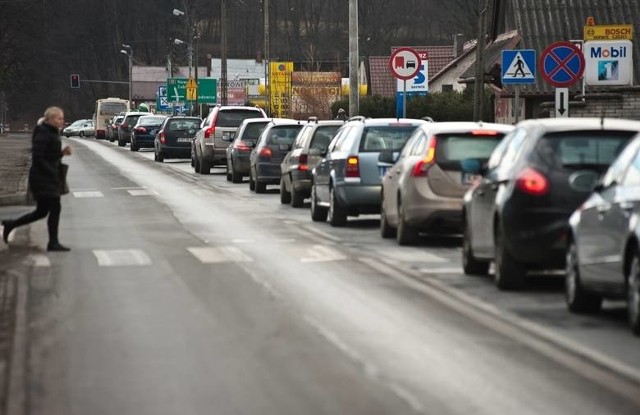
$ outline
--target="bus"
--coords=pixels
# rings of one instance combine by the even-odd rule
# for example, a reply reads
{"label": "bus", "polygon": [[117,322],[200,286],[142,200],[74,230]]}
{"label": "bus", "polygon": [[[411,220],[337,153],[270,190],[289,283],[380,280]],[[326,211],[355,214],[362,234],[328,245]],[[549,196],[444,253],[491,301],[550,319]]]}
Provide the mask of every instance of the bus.
{"label": "bus", "polygon": [[108,98],[100,99],[96,101],[94,116],[95,135],[96,139],[106,139],[106,122],[119,114],[130,110],[130,104],[128,100],[110,97]]}

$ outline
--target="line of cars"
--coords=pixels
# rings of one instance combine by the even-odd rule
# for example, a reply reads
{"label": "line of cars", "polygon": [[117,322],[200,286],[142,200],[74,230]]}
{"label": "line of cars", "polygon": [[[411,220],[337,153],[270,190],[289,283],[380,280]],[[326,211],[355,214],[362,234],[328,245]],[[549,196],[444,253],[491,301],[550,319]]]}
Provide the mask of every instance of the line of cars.
{"label": "line of cars", "polygon": [[437,123],[424,120],[351,118],[347,121],[292,120],[259,118],[245,119],[225,140],[227,179],[238,184],[248,175],[250,189],[260,193],[269,185],[280,185],[280,203],[301,207],[305,199],[310,198],[312,221],[328,221],[333,226],[344,226],[350,216],[381,213],[380,231],[383,238],[395,237],[400,245],[416,244],[419,234],[462,234],[462,262],[465,275],[488,275],[493,263],[493,278],[497,287],[504,290],[519,289],[525,285],[528,275],[550,270],[565,269],[565,296],[568,308],[571,312],[595,312],[601,308],[603,299],[626,300],[631,330],[640,335],[640,121],[599,118],[525,120],[515,126],[466,122]]}

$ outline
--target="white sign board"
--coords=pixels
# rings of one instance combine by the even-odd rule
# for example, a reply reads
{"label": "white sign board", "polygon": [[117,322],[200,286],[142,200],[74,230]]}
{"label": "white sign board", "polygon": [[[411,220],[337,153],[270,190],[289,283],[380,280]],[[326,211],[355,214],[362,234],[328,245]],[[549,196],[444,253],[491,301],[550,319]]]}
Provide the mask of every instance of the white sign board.
{"label": "white sign board", "polygon": [[555,99],[555,118],[564,118],[569,117],[569,88],[556,88]]}
{"label": "white sign board", "polygon": [[619,41],[587,41],[584,45],[585,69],[585,78],[588,85],[608,86],[625,85],[630,85],[633,81],[633,55],[632,42],[628,40],[621,40]]}
{"label": "white sign board", "polygon": [[[429,84],[428,71],[428,60],[423,60],[418,73],[415,77],[410,79],[406,81],[406,89],[407,93],[427,93],[429,89],[428,84]],[[404,92],[404,81],[397,79],[397,92]]]}

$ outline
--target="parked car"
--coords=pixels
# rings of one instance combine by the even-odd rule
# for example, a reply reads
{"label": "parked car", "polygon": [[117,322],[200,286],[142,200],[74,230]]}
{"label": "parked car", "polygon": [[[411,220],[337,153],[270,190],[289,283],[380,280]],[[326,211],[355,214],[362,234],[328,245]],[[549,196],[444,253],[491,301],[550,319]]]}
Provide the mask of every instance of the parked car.
{"label": "parked car", "polygon": [[567,271],[565,282],[565,295],[568,308],[573,312],[597,312],[601,307],[603,298],[614,299],[623,299],[627,301],[628,321],[634,334],[640,335],[640,134],[625,149],[611,166],[586,202],[574,212],[569,221],[570,227],[568,248],[566,252]]}
{"label": "parked car", "polygon": [[311,172],[320,161],[327,150],[331,140],[339,128],[345,123],[341,120],[321,121],[313,116],[301,130],[293,145],[292,150],[285,157],[281,165],[280,198],[282,204],[290,203],[294,207],[302,207],[305,199],[310,197],[311,191]]}
{"label": "parked car", "polygon": [[190,158],[192,142],[198,129],[202,121],[199,117],[175,116],[170,116],[165,119],[154,139],[154,160],[158,162],[163,162],[165,158],[183,158],[187,159]]}
{"label": "parked car", "polygon": [[226,165],[226,150],[235,136],[235,134],[242,121],[249,118],[267,118],[263,110],[257,107],[239,106],[216,106],[211,111],[207,117],[203,122],[193,142],[194,166],[196,173],[209,174],[211,168],[217,165]]}
{"label": "parked car", "polygon": [[151,115],[147,112],[127,112],[124,116],[123,120],[118,129],[118,146],[123,147],[128,143],[130,143],[132,131],[137,122],[140,117]]}
{"label": "parked car", "polygon": [[163,115],[146,115],[140,117],[132,130],[130,150],[133,151],[137,151],[141,148],[153,148],[156,135],[167,117]]}
{"label": "parked car", "polygon": [[109,121],[106,125],[105,136],[106,134],[106,139],[110,141],[110,142],[114,142],[117,137],[118,133],[118,127],[124,119],[124,115],[118,115]]}
{"label": "parked car", "polygon": [[255,146],[264,128],[272,119],[267,118],[250,118],[244,120],[240,125],[235,136],[233,143],[226,148],[227,160],[227,179],[235,183],[241,183],[244,176],[248,176],[250,172],[250,155],[251,151]]}
{"label": "parked car", "polygon": [[382,176],[381,227],[381,235],[385,238],[396,236],[399,245],[411,245],[417,241],[419,232],[440,233],[461,233],[462,227],[463,195],[478,178],[478,175],[462,173],[462,166],[466,163],[473,162],[479,165],[486,163],[492,152],[507,133],[513,130],[512,126],[497,124],[466,122],[444,122],[442,123],[428,123],[419,127],[399,154],[389,151],[380,153],[378,166]]}
{"label": "parked car", "polygon": [[640,129],[640,122],[617,119],[596,118],[527,120],[518,124],[515,129],[494,151],[486,168],[469,169],[468,174],[484,173],[484,179],[465,195],[464,220],[463,267],[466,274],[487,274],[490,260],[495,262],[494,282],[501,289],[513,289],[522,286],[529,270],[564,268],[570,215],[587,199],[599,177]]}
{"label": "parked car", "polygon": [[346,226],[347,217],[362,214],[380,214],[381,190],[381,179],[378,167],[378,158],[381,151],[389,150],[400,151],[408,139],[419,126],[427,122],[423,120],[407,119],[366,119],[362,117],[352,117],[334,136],[324,157],[313,170],[312,177],[311,204],[311,216],[313,221],[324,221],[328,219],[332,226]]}
{"label": "parked car", "polygon": [[78,136],[83,137],[86,135],[92,135],[94,132],[93,125],[93,121],[89,119],[82,119],[74,121],[71,125],[67,126],[69,127],[64,128],[62,133],[65,137]]}
{"label": "parked car", "polygon": [[264,129],[260,136],[255,148],[251,151],[250,158],[250,165],[249,188],[257,193],[264,193],[268,184],[278,185],[280,182],[280,166],[285,156],[289,151],[302,126],[301,122],[293,120],[279,119],[273,119]]}

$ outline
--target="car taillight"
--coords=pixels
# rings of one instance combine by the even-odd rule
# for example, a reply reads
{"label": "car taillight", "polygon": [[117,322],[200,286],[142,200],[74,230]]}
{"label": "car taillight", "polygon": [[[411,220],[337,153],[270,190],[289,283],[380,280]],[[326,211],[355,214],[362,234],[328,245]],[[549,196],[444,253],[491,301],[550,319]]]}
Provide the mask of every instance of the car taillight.
{"label": "car taillight", "polygon": [[138,127],[133,129],[135,130],[133,131],[140,133],[147,133],[147,129],[144,127]]}
{"label": "car taillight", "polygon": [[302,154],[299,156],[298,165],[298,170],[303,171],[308,171],[309,167],[307,163],[308,163],[308,155],[306,154]]}
{"label": "car taillight", "polygon": [[121,124],[120,127],[124,129],[127,129],[129,127],[128,124]]}
{"label": "car taillight", "polygon": [[166,140],[166,137],[164,132],[160,132],[159,135],[160,142],[163,144],[165,144]]}
{"label": "car taillight", "polygon": [[350,178],[359,178],[360,176],[359,165],[359,158],[356,156],[351,156],[346,159],[345,177]]}
{"label": "car taillight", "polygon": [[251,149],[243,140],[239,141],[234,144],[234,148],[240,151],[250,151]]}
{"label": "car taillight", "polygon": [[412,177],[426,177],[429,169],[435,162],[436,150],[437,141],[435,136],[430,139],[429,144],[425,158],[417,162],[414,166],[412,173]]}
{"label": "car taillight", "polygon": [[518,176],[516,180],[516,187],[525,193],[535,196],[542,196],[549,192],[549,183],[547,178],[537,171],[531,168],[525,168]]}
{"label": "car taillight", "polygon": [[215,134],[215,126],[213,126],[206,128],[204,132],[204,136],[205,138],[209,138],[212,137],[210,136]]}
{"label": "car taillight", "polygon": [[267,147],[264,147],[260,150],[259,155],[260,157],[264,159],[270,159],[272,156],[272,152],[271,148]]}

